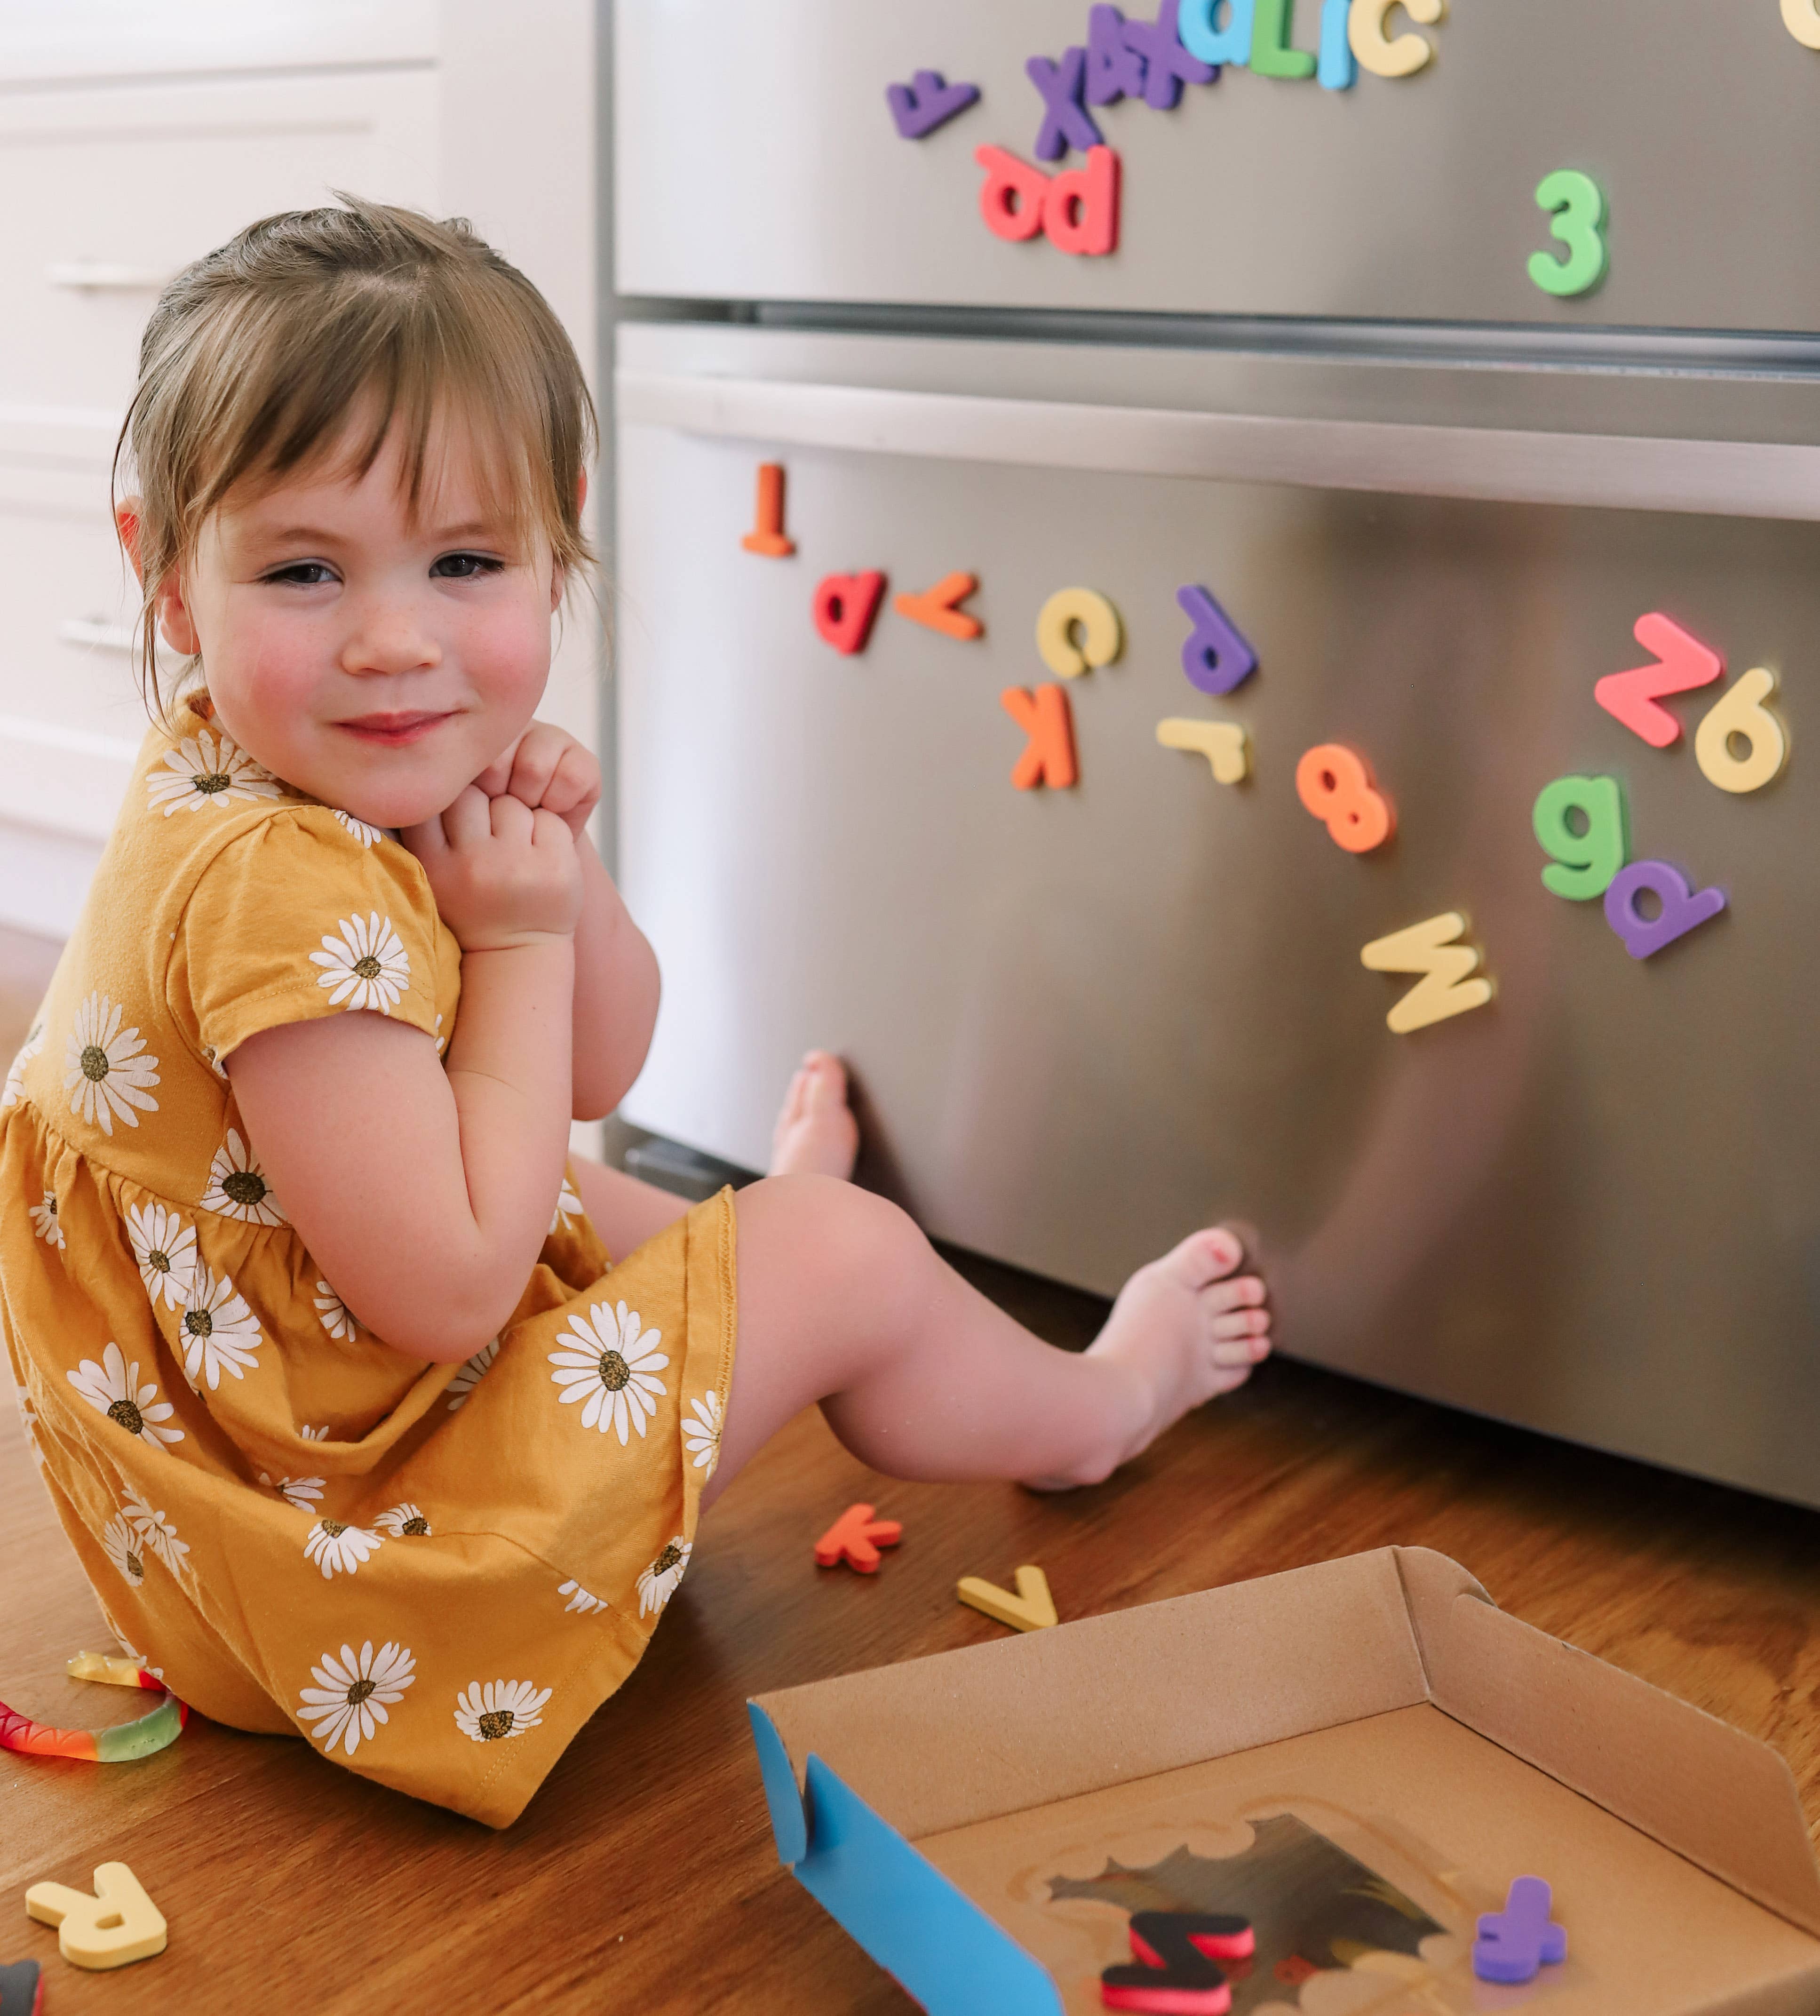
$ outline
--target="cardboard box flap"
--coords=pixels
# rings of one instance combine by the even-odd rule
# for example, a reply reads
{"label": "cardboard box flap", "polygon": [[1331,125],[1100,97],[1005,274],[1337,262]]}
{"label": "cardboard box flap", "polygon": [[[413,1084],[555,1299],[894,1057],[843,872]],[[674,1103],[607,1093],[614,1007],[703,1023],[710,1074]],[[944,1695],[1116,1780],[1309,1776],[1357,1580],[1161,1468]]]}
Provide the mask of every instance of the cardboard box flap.
{"label": "cardboard box flap", "polygon": [[1433,1701],[1441,1710],[1804,1931],[1820,1935],[1820,1881],[1793,1777],[1776,1751],[1698,1708],[1521,1622],[1458,1584],[1464,1571],[1426,1550],[1397,1550]]}
{"label": "cardboard box flap", "polygon": [[1009,1640],[765,1694],[756,1702],[777,1730],[800,1789],[811,1751],[908,1839],[926,1835],[1426,1701],[1429,1691],[1394,1550],[1385,1550],[1059,1626]]}

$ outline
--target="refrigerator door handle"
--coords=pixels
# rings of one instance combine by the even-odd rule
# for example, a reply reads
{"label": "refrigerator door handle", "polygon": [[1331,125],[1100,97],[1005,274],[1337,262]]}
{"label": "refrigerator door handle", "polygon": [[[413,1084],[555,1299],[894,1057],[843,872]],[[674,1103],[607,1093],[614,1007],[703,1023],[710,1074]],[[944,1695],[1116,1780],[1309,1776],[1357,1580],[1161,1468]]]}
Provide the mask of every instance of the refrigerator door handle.
{"label": "refrigerator door handle", "polygon": [[1419,424],[1154,409],[620,369],[615,376],[620,423],[666,427],[690,434],[778,445],[1016,465],[1536,504],[1653,510],[1772,519],[1820,520],[1820,446]]}

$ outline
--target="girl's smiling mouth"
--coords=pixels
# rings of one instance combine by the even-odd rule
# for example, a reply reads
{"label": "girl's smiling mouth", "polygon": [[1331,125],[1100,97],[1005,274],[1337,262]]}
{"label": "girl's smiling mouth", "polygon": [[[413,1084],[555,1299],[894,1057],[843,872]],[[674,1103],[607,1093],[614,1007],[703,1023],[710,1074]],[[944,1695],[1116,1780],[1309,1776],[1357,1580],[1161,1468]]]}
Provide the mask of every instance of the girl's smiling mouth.
{"label": "girl's smiling mouth", "polygon": [[455,710],[437,711],[412,711],[395,712],[376,712],[333,724],[338,728],[366,743],[384,747],[403,747],[421,739],[437,726],[455,718]]}

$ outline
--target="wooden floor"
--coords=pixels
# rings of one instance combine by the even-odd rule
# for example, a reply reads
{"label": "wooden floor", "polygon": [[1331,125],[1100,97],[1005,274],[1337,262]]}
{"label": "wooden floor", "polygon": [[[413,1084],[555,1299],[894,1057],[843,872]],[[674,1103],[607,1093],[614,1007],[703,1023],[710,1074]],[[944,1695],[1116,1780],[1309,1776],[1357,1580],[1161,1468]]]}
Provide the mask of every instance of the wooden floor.
{"label": "wooden floor", "polygon": [[[196,1721],[174,1748],[140,1764],[104,1767],[0,1757],[0,1960],[35,1956],[48,1966],[47,2016],[282,2007],[339,2016],[378,2011],[900,2012],[912,2007],[776,1863],[743,1705],[753,1692],[980,1641],[998,1628],[953,1600],[960,1574],[1007,1581],[1020,1561],[1043,1564],[1065,1618],[1118,1608],[1393,1542],[1431,1545],[1464,1562],[1509,1609],[1779,1744],[1799,1777],[1811,1824],[1820,1820],[1820,1518],[1469,1420],[1305,1368],[1279,1363],[1239,1396],[1190,1420],[1108,1486],[1047,1499],[1008,1487],[908,1487],[876,1478],[844,1454],[816,1416],[802,1417],[736,1482],[703,1525],[695,1563],[640,1669],[582,1733],[518,1825],[499,1835],[354,1780],[293,1740],[250,1738]],[[55,1529],[10,1409],[0,1406],[0,1698],[49,1720],[131,1719],[142,1698],[65,1680],[63,1659],[103,1640],[95,1606]],[[167,1954],[112,1975],[82,1976],[56,1958],[54,1934],[25,1920],[20,1892],[38,1877],[85,1884],[95,1863],[117,1857],[133,1865],[171,1923]],[[843,1506],[864,1497],[905,1522],[905,1541],[874,1579],[815,1569],[811,1542]],[[994,1274],[998,1287],[1058,1341],[1082,1342],[1099,1315],[1090,1301]]]}

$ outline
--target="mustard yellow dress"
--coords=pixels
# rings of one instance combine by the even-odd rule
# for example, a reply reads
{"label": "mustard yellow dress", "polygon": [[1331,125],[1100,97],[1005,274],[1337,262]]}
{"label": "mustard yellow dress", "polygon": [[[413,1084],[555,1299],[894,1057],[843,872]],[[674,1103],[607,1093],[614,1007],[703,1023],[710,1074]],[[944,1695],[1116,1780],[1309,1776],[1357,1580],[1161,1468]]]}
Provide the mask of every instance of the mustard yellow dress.
{"label": "mustard yellow dress", "polygon": [[577,1729],[631,1672],[689,1562],[702,1487],[715,1463],[735,1345],[734,1221],[729,1193],[706,1203],[614,1265],[566,1179],[538,1265],[501,1337],[462,1364],[434,1364],[393,1349],[364,1327],[318,1268],[265,1179],[219,1060],[263,1028],[362,1010],[410,1024],[442,1049],[459,1014],[461,958],[415,859],[392,836],[294,792],[259,767],[215,725],[205,697],[149,737],[81,920],[0,1098],[0,1314],[33,1447],[60,1518],[115,1629],[198,1712],[247,1731],[300,1733],[339,1765],[498,1827],[515,1819]]}

